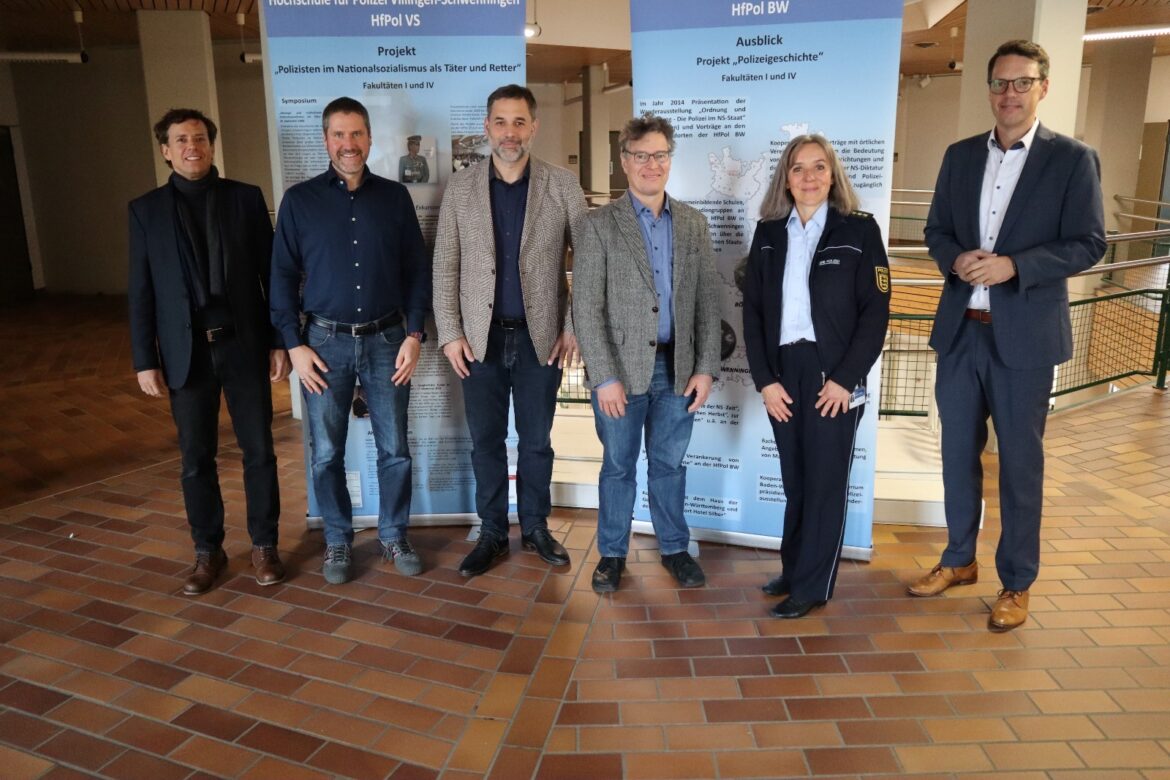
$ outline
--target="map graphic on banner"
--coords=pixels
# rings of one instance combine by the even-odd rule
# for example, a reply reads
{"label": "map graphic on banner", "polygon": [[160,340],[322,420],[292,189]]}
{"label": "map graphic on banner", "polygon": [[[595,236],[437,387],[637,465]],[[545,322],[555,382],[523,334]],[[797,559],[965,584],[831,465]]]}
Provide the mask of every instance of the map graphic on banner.
{"label": "map graphic on banner", "polygon": [[[266,68],[265,85],[269,108],[270,136],[274,138],[274,188],[278,204],[286,188],[324,172],[330,164],[323,143],[321,115],[328,102],[342,95],[359,99],[370,112],[372,144],[368,165],[372,173],[405,183],[412,197],[429,251],[433,246],[443,188],[452,173],[490,154],[483,128],[486,97],[500,85],[525,82],[524,7],[520,0],[464,0],[449,4],[411,0],[372,3],[361,0],[263,0],[260,7]],[[412,382],[409,409],[409,440],[413,463],[412,515],[474,515],[474,481],[470,461],[471,443],[465,424],[461,386],[435,342],[433,323],[428,323],[428,332]],[[356,527],[368,527],[378,511],[376,456],[369,419],[356,414],[351,417],[346,453],[346,468]],[[309,518],[320,514],[308,479]]]}
{"label": "map graphic on banner", "polygon": [[[902,0],[773,0],[715,3],[704,0],[631,0],[634,114],[653,113],[668,118],[675,129],[676,147],[668,188],[669,194],[701,210],[708,218],[720,276],[723,319],[723,360],[720,381],[696,420],[687,460],[687,519],[690,527],[759,540],[780,535],[785,497],[772,429],[749,374],[742,337],[741,298],[736,282],[736,268],[747,255],[761,206],[781,152],[793,137],[810,132],[826,135],[838,152],[863,205],[882,226],[888,226],[902,13]],[[858,433],[851,475],[844,555],[868,559],[872,546],[873,485],[880,361],[868,379],[869,400]],[[649,520],[643,455],[635,520]]]}

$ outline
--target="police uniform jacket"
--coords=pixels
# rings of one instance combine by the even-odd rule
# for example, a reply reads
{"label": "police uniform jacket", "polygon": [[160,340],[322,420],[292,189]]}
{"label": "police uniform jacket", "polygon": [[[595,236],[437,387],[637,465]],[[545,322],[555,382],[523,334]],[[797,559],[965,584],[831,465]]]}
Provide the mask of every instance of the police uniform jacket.
{"label": "police uniform jacket", "polygon": [[[850,390],[862,385],[881,352],[888,322],[890,289],[888,263],[879,227],[871,214],[858,211],[845,215],[830,207],[823,232],[811,262],[808,284],[817,351],[824,377]],[[780,380],[779,349],[784,272],[787,255],[787,218],[759,221],[748,258],[743,283],[743,328],[749,367],[757,391]]]}

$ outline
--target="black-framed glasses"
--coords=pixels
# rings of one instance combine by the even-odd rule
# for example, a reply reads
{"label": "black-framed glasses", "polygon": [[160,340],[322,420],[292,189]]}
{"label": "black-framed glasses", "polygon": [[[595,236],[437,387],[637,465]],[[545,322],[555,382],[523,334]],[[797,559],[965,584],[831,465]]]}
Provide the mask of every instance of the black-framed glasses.
{"label": "black-framed glasses", "polygon": [[991,79],[987,82],[991,93],[999,95],[1006,93],[1009,83],[1016,93],[1026,93],[1030,91],[1036,83],[1041,82],[1043,79],[1036,77],[1021,77],[1009,80],[999,79]]}
{"label": "black-framed glasses", "polygon": [[632,152],[630,151],[623,151],[622,153],[631,158],[639,165],[644,165],[652,159],[660,165],[666,164],[671,159],[671,153],[667,151],[662,151],[651,153],[643,151]]}

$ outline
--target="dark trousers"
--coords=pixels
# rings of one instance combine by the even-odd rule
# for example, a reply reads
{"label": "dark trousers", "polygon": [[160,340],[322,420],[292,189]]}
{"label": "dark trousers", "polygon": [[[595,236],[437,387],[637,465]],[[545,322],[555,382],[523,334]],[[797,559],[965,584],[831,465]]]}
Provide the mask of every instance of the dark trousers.
{"label": "dark trousers", "polygon": [[780,382],[792,398],[792,417],[785,423],[769,417],[777,445],[786,500],[781,548],[783,574],[790,584],[792,598],[804,601],[824,601],[832,597],[839,566],[848,502],[848,483],[857,428],[865,408],[861,405],[835,417],[822,417],[815,405],[824,382],[815,343],[806,342],[780,347]]}
{"label": "dark trousers", "polygon": [[539,362],[526,327],[510,328],[493,322],[489,331],[488,346],[483,360],[469,363],[470,374],[462,383],[466,417],[473,447],[472,464],[476,482],[476,510],[482,521],[482,532],[502,538],[508,536],[508,506],[509,482],[506,440],[508,432],[509,400],[514,403],[517,436],[517,502],[522,534],[529,534],[537,528],[546,526],[551,507],[551,484],[554,456],[551,440],[551,430],[562,373],[555,363],[551,366]]}
{"label": "dark trousers", "polygon": [[964,319],[951,351],[938,357],[936,396],[942,427],[941,444],[948,542],[940,562],[946,566],[966,566],[975,559],[982,498],[983,474],[981,456],[988,439],[987,417],[992,417],[998,435],[1000,470],[1001,537],[996,552],[996,566],[1003,586],[1010,590],[1027,590],[1038,574],[1044,457],[1043,438],[1054,374],[1052,366],[1018,370],[1004,366],[995,347],[992,325]]}
{"label": "dark trousers", "polygon": [[275,546],[278,540],[279,492],[271,426],[273,416],[267,356],[247,351],[238,339],[230,337],[210,344],[200,339],[195,340],[188,379],[182,388],[170,390],[171,409],[177,428],[182,462],[181,483],[188,520],[196,550],[209,551],[219,548],[224,540],[224,510],[216,463],[221,390],[226,400],[237,442],[242,450],[248,531],[254,546]]}

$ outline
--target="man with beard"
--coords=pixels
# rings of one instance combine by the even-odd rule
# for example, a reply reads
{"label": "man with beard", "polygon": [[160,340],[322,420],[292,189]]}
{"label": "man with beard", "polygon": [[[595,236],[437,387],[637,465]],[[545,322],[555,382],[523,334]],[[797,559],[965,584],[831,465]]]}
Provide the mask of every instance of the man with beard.
{"label": "man with beard", "polygon": [[402,575],[419,575],[423,564],[407,538],[412,485],[412,464],[407,442],[407,412],[410,379],[416,369],[430,297],[430,269],[414,207],[405,186],[372,174],[365,165],[371,149],[369,113],[360,102],[344,96],[327,104],[322,117],[324,139],[331,165],[325,173],[288,189],[279,212],[272,270],[272,321],[282,334],[303,388],[311,442],[311,481],[322,512],[327,547],[321,573],[330,584],[342,584],[350,578],[353,532],[351,503],[345,474],[345,447],[355,380],[364,388],[376,447],[379,493],[378,535],[384,554]]}
{"label": "man with beard", "polygon": [[563,366],[577,355],[567,288],[565,256],[587,211],[583,192],[572,173],[530,156],[530,146],[538,128],[535,99],[530,89],[515,84],[497,88],[488,98],[484,127],[491,146],[491,157],[453,175],[447,187],[440,212],[434,267],[435,315],[439,341],[456,374],[462,379],[466,416],[473,446],[472,463],[476,481],[476,510],[482,522],[478,542],[458,568],[465,578],[481,574],[509,550],[508,529],[509,480],[506,443],[510,399],[514,404],[518,438],[517,493],[522,545],[554,566],[569,565],[569,555],[547,528],[553,460],[551,429]]}
{"label": "man with beard", "polygon": [[169,110],[153,128],[162,154],[173,173],[166,184],[129,203],[129,264],[128,293],[133,361],[141,390],[152,398],[168,395],[179,438],[183,498],[195,550],[195,564],[182,589],[189,596],[208,591],[226,568],[224,510],[216,466],[221,392],[226,399],[243,460],[248,529],[253,545],[251,559],[258,585],[271,585],[282,581],[286,573],[277,553],[279,496],[272,432],[271,382],[280,382],[288,375],[288,355],[268,320],[266,294],[273,233],[263,195],[256,186],[221,178],[213,164],[217,126],[199,110],[183,108]]}

